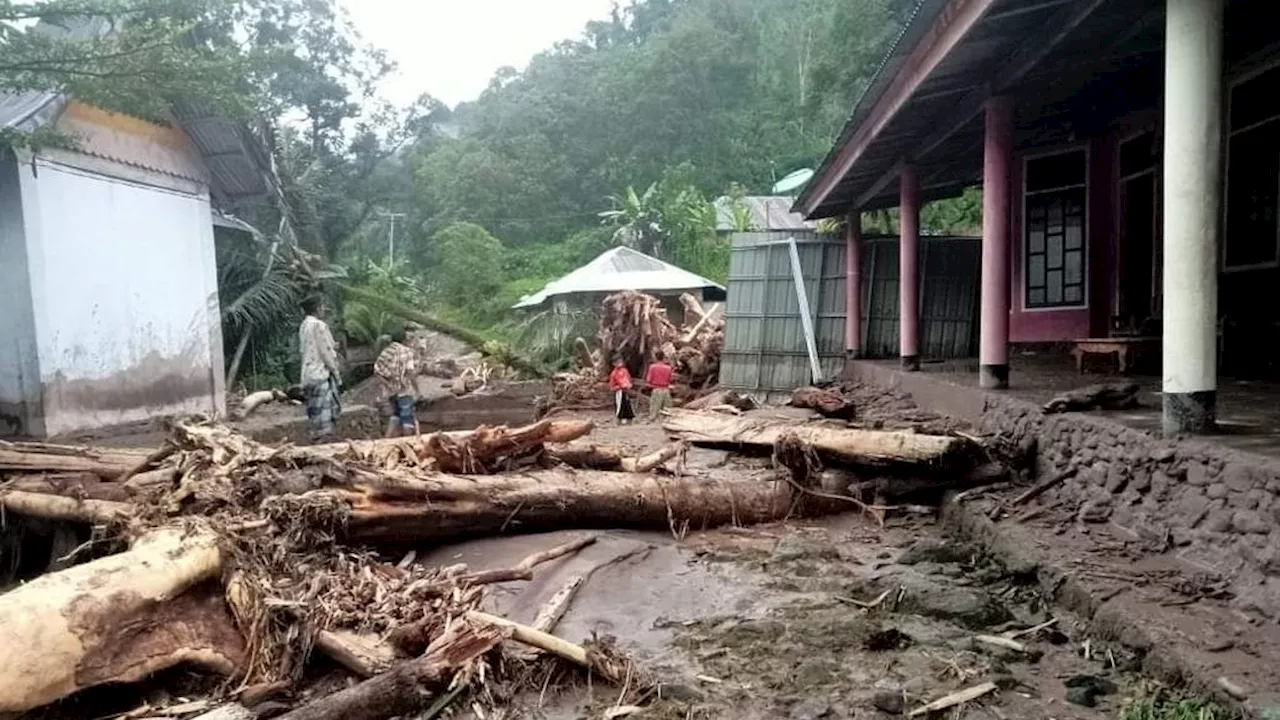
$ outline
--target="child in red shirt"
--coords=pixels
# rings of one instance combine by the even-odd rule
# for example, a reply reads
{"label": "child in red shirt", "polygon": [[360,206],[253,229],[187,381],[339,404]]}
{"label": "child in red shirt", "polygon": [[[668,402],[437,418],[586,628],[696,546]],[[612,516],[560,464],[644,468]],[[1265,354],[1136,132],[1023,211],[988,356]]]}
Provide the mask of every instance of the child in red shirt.
{"label": "child in red shirt", "polygon": [[673,368],[668,364],[662,351],[656,351],[654,361],[649,367],[646,373],[645,382],[652,390],[649,407],[649,419],[656,422],[660,417],[663,410],[670,406],[671,400],[670,388],[673,376]]}
{"label": "child in red shirt", "polygon": [[618,357],[613,360],[613,368],[608,379],[609,389],[614,392],[615,404],[615,416],[619,424],[628,424],[635,416],[631,402],[630,394],[632,386],[632,378],[622,358]]}

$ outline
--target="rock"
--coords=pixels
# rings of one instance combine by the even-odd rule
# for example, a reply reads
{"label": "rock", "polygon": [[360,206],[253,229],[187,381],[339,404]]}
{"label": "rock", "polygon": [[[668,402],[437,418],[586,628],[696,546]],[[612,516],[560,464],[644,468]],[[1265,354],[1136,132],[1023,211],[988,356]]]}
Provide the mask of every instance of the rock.
{"label": "rock", "polygon": [[872,633],[863,642],[863,648],[872,652],[896,650],[910,646],[914,640],[908,635],[895,628],[888,628]]}
{"label": "rock", "polygon": [[905,591],[904,599],[899,609],[919,615],[952,621],[969,629],[982,630],[1014,618],[1009,611],[981,588],[952,586],[932,577],[906,575],[899,580]]}
{"label": "rock", "polygon": [[1271,529],[1269,525],[1259,512],[1251,510],[1239,510],[1232,516],[1231,525],[1235,532],[1264,535],[1270,533]]}
{"label": "rock", "polygon": [[923,562],[950,563],[965,562],[972,558],[974,554],[973,549],[964,543],[933,538],[923,538],[913,543],[902,553],[897,562],[903,565],[913,565]]}
{"label": "rock", "polygon": [[1206,490],[1206,496],[1211,499],[1219,499],[1226,498],[1230,492],[1226,484],[1221,482],[1210,484]]}
{"label": "rock", "polygon": [[1209,512],[1204,525],[1204,529],[1215,533],[1223,533],[1230,532],[1232,528],[1233,517],[1231,512],[1225,510],[1218,509]]}
{"label": "rock", "polygon": [[904,694],[901,690],[880,690],[875,693],[871,700],[872,706],[885,713],[892,715],[900,715],[904,712],[906,700]]}
{"label": "rock", "polygon": [[1189,485],[1199,487],[1205,486],[1209,484],[1209,475],[1208,468],[1204,465],[1200,463],[1190,463],[1186,469],[1186,481]]}
{"label": "rock", "polygon": [[1118,464],[1112,464],[1107,473],[1105,483],[1105,489],[1110,493],[1114,494],[1119,492],[1125,488],[1128,482],[1128,479],[1124,472]]}
{"label": "rock", "polygon": [[1165,446],[1153,450],[1151,454],[1152,459],[1158,462],[1167,462],[1173,460],[1175,456],[1175,451],[1173,447],[1169,446]]}
{"label": "rock", "polygon": [[1064,682],[1067,688],[1066,701],[1084,707],[1096,707],[1098,697],[1114,694],[1118,689],[1115,683],[1107,679],[1092,675],[1085,674],[1071,677]]}
{"label": "rock", "polygon": [[1194,488],[1185,488],[1179,499],[1176,509],[1176,514],[1183,524],[1189,527],[1196,525],[1208,512],[1210,502],[1206,495]]}
{"label": "rock", "polygon": [[1242,462],[1233,462],[1227,463],[1222,472],[1222,480],[1233,492],[1244,493],[1255,487],[1255,480],[1252,468]]}
{"label": "rock", "polygon": [[1100,500],[1091,500],[1082,504],[1077,515],[1077,521],[1087,523],[1097,523],[1106,522],[1112,514],[1112,507],[1110,501]]}
{"label": "rock", "polygon": [[1143,469],[1139,469],[1135,471],[1129,483],[1129,489],[1142,493],[1147,492],[1152,486],[1152,476]]}
{"label": "rock", "polygon": [[1158,498],[1162,498],[1169,490],[1172,484],[1172,480],[1167,474],[1161,471],[1156,471],[1151,474],[1151,492]]}
{"label": "rock", "polygon": [[792,707],[789,713],[789,717],[793,720],[818,720],[831,716],[831,708],[830,703],[823,699],[810,697],[804,700]]}
{"label": "rock", "polygon": [[1259,500],[1257,496],[1253,494],[1255,491],[1251,490],[1243,493],[1239,492],[1231,493],[1227,500],[1232,507],[1243,510],[1254,510],[1259,508]]}

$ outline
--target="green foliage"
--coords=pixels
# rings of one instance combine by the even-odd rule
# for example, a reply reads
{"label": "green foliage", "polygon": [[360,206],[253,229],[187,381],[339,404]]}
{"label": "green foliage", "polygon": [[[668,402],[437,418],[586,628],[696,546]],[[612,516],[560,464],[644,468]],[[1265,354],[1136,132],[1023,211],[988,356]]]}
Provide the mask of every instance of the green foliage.
{"label": "green foliage", "polygon": [[[425,295],[418,279],[412,275],[408,264],[403,261],[392,264],[365,259],[349,276],[350,284],[367,292],[412,305],[424,303]],[[405,330],[406,324],[405,319],[389,311],[383,306],[357,299],[346,302],[343,307],[343,325],[349,340],[354,345],[373,346],[382,335],[394,335]]]}
{"label": "green foliage", "polygon": [[453,316],[470,323],[474,328],[487,326],[498,320],[505,311],[503,304],[507,300],[498,294],[505,280],[503,243],[482,227],[473,223],[457,222],[444,227],[431,238],[431,261],[428,274],[432,297],[455,312]]}
{"label": "green foliage", "polygon": [[599,316],[594,309],[579,308],[562,311],[550,308],[532,314],[517,326],[513,334],[515,343],[532,359],[552,370],[567,370],[573,365],[574,342],[580,337],[590,342],[594,341],[598,331]]}
{"label": "green foliage", "polygon": [[1205,698],[1181,696],[1158,684],[1146,683],[1138,688],[1135,694],[1126,700],[1118,716],[1119,720],[1237,720],[1241,715]]}
{"label": "green foliage", "polygon": [[982,196],[981,189],[977,187],[966,188],[962,195],[958,197],[925,204],[921,210],[921,220],[922,232],[937,235],[981,236],[982,226]]}

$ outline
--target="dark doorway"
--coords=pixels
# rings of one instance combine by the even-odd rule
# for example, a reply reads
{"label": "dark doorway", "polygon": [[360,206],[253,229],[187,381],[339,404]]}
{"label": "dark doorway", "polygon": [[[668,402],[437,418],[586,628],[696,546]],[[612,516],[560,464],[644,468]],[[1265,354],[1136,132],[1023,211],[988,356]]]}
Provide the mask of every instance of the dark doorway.
{"label": "dark doorway", "polygon": [[1120,277],[1120,314],[1139,324],[1154,315],[1153,299],[1155,264],[1155,182],[1154,173],[1149,172],[1123,181],[1121,204],[1123,223]]}
{"label": "dark doorway", "polygon": [[1134,332],[1150,333],[1155,319],[1160,313],[1158,274],[1160,270],[1158,248],[1156,167],[1154,148],[1154,133],[1146,133],[1121,144],[1121,177],[1120,192],[1121,236],[1119,246],[1118,283],[1119,292],[1118,315],[1119,326]]}

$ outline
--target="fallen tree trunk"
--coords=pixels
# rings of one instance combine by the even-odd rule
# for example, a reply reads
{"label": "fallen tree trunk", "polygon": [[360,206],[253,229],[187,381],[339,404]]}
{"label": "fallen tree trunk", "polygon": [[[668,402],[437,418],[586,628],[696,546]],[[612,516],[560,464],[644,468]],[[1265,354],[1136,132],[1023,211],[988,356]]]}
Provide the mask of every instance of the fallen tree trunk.
{"label": "fallen tree trunk", "polygon": [[127,483],[102,480],[97,474],[80,472],[81,473],[43,473],[24,476],[19,476],[6,486],[7,490],[49,494],[56,494],[84,499],[124,502],[131,499]]}
{"label": "fallen tree trunk", "polygon": [[794,390],[789,404],[794,407],[813,409],[825,417],[848,420],[853,420],[856,415],[856,408],[854,402],[842,394],[838,388],[820,388],[808,386]]}
{"label": "fallen tree trunk", "polygon": [[479,478],[441,474],[360,487],[357,492],[342,491],[353,503],[345,530],[347,541],[375,544],[411,544],[507,533],[520,533],[571,527],[630,527],[679,531],[731,524],[748,524],[776,521],[793,515],[837,513],[850,508],[845,502],[806,496],[787,482],[747,477],[724,480],[578,470],[555,469]]}
{"label": "fallen tree trunk", "polygon": [[166,529],[140,539],[130,550],[40,577],[0,596],[0,712],[22,712],[57,700],[80,690],[107,683],[134,682],[178,663],[194,663],[221,673],[231,673],[243,662],[243,641],[216,587],[204,592],[194,586],[216,577],[222,566],[216,537],[206,531]]}
{"label": "fallen tree trunk", "polygon": [[432,696],[448,688],[454,674],[499,644],[511,631],[496,626],[459,620],[431,644],[421,657],[399,663],[390,670],[349,688],[320,699],[280,716],[277,720],[375,720],[408,714],[425,706]]}
{"label": "fallen tree trunk", "polygon": [[444,432],[421,436],[342,442],[293,449],[295,455],[329,458],[354,456],[385,466],[406,458],[422,461],[434,459],[442,471],[464,473],[485,472],[489,464],[498,459],[523,456],[546,444],[565,444],[589,434],[594,429],[591,421],[561,421],[543,420],[530,425],[514,428],[483,426],[472,431]]}
{"label": "fallen tree trunk", "polygon": [[113,479],[135,467],[149,454],[150,450],[128,449],[104,449],[33,442],[14,442],[0,441],[0,471],[12,471],[25,473],[48,472],[78,472],[91,473],[105,479]]}
{"label": "fallen tree trunk", "polygon": [[[407,320],[420,324],[426,329],[438,332],[464,342],[484,354],[489,354],[491,343],[476,332],[443,321],[429,314],[385,296],[340,282],[337,286],[348,296],[367,304]],[[498,359],[515,369],[537,378],[549,377],[550,373],[540,365],[514,354],[507,349]]]}
{"label": "fallen tree trunk", "polygon": [[[92,524],[108,524],[126,520],[134,508],[128,503],[103,500],[81,499],[54,494],[13,490],[0,492],[0,506],[9,512],[47,519]],[[58,492],[55,488],[51,492]]]}
{"label": "fallen tree trunk", "polygon": [[772,452],[777,441],[786,433],[793,432],[803,441],[811,445],[822,459],[833,463],[880,468],[914,470],[964,470],[973,462],[972,444],[963,438],[910,433],[841,428],[818,425],[797,425],[757,418],[675,410],[668,412],[663,426],[665,430],[696,445],[756,450],[762,454]]}

